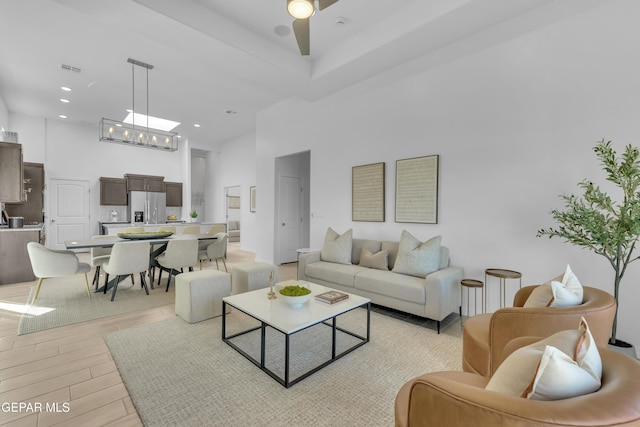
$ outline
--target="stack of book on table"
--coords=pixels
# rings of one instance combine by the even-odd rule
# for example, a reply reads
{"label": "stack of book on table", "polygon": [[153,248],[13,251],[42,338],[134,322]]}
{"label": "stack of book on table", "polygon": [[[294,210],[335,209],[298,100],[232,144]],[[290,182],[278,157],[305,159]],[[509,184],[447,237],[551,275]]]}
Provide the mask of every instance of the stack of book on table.
{"label": "stack of book on table", "polygon": [[333,290],[319,294],[315,296],[315,300],[322,303],[329,304],[333,304],[343,300],[348,299],[349,295],[348,294]]}

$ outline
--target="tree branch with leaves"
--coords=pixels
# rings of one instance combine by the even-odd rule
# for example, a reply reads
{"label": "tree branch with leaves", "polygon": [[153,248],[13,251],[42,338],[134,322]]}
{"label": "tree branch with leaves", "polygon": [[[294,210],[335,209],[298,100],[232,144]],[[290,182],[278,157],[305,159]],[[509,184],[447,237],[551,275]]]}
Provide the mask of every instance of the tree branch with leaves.
{"label": "tree branch with leaves", "polygon": [[[611,142],[603,139],[593,149],[607,175],[606,180],[616,184],[621,191],[621,200],[615,201],[591,181],[584,180],[577,185],[583,192],[583,196],[569,195],[561,196],[565,203],[565,210],[551,210],[551,214],[558,226],[538,230],[537,236],[559,237],[574,245],[586,248],[606,258],[614,270],[614,298],[619,304],[619,286],[630,263],[640,258],[633,255],[640,233],[640,150],[630,145],[626,146],[624,152],[619,156],[611,146]],[[609,343],[616,344],[618,308],[617,306]]]}

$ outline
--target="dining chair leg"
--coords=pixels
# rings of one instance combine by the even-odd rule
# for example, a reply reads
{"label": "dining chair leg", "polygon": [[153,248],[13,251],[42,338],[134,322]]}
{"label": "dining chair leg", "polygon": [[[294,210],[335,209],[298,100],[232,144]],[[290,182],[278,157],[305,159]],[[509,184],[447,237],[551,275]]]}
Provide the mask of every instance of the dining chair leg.
{"label": "dining chair leg", "polygon": [[132,284],[135,285],[134,275],[133,274],[129,275],[131,276]]}
{"label": "dining chair leg", "polygon": [[165,292],[168,292],[172,276],[173,276],[173,269],[168,272],[169,276],[167,282],[167,284]]}
{"label": "dining chair leg", "polygon": [[39,293],[41,287],[42,281],[43,283],[44,278],[39,278],[35,292],[30,304],[31,306],[34,303]]}
{"label": "dining chair leg", "polygon": [[140,272],[141,286],[142,287],[145,289],[146,295],[149,295],[149,291],[144,275],[145,277],[145,272]]}
{"label": "dining chair leg", "polygon": [[91,293],[89,284],[86,272],[85,274],[83,274],[86,286],[87,292],[89,299],[91,299]]}
{"label": "dining chair leg", "polygon": [[97,291],[99,279],[100,273],[100,265],[98,265],[95,270],[94,275],[92,282],[93,285],[94,283]]}
{"label": "dining chair leg", "polygon": [[[111,300],[113,303],[117,290],[118,284],[120,280],[120,275],[118,275],[117,274],[116,279],[113,289]],[[106,293],[106,290],[105,291]]]}
{"label": "dining chair leg", "polygon": [[226,271],[228,274],[228,270],[226,264],[225,259],[223,256],[221,259],[223,263],[225,269],[225,273]]}
{"label": "dining chair leg", "polygon": [[216,265],[216,269],[220,270],[219,269],[218,259],[217,258],[215,259]]}

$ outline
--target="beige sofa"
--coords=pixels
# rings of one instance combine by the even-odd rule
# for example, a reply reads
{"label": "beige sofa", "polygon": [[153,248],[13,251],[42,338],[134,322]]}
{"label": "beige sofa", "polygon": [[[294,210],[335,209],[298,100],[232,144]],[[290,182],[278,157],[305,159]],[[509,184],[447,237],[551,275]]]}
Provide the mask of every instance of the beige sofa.
{"label": "beige sofa", "polygon": [[227,229],[228,241],[231,242],[239,242],[240,240],[240,222],[238,221],[229,221],[228,224]]}
{"label": "beige sofa", "polygon": [[[460,304],[460,281],[463,277],[463,268],[449,266],[449,250],[445,247],[440,247],[440,269],[427,275],[425,278],[392,272],[397,255],[399,242],[359,239],[352,239],[351,264],[343,264],[321,261],[320,251],[300,254],[298,265],[298,278],[346,292],[370,298],[372,303],[435,320],[437,324],[438,334],[440,330],[440,322],[451,313],[458,312]],[[373,252],[387,249],[389,253],[389,271],[359,266],[360,256],[363,247]]]}

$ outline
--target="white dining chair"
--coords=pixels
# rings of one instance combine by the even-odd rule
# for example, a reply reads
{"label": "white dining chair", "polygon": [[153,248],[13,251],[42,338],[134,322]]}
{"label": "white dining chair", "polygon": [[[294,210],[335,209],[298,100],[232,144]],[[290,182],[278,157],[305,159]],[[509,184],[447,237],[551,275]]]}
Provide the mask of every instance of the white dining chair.
{"label": "white dining chair", "polygon": [[200,227],[199,225],[189,225],[183,227],[182,232],[183,235],[194,235],[201,234]]}
{"label": "white dining chair", "polygon": [[226,272],[228,272],[225,260],[227,247],[227,233],[215,233],[216,240],[211,243],[211,241],[206,240],[199,243],[209,242],[208,246],[204,250],[200,250],[199,253],[200,270],[202,270],[202,262],[208,260],[210,261],[215,260],[216,264],[216,268],[219,270],[218,260],[222,260]]}
{"label": "white dining chair", "polygon": [[38,296],[44,279],[58,277],[73,275],[83,275],[84,277],[88,297],[91,298],[91,294],[87,277],[87,273],[92,269],[89,264],[80,262],[78,258],[74,252],[69,250],[52,250],[47,248],[41,244],[36,242],[28,242],[27,247],[28,253],[33,271],[38,280],[35,292],[30,304],[32,305]]}
{"label": "white dining chair", "polygon": [[[111,251],[111,247],[90,247],[90,265],[95,268],[92,284],[95,284],[95,289],[98,289],[100,273],[102,265],[109,259]],[[110,239],[114,236],[104,235],[96,235],[91,237],[92,240],[101,240]],[[105,274],[105,286],[107,281],[107,277]]]}
{"label": "white dining chair", "polygon": [[[114,301],[118,285],[121,279],[139,272],[141,283],[141,287],[145,289],[146,294],[149,295],[149,291],[147,286],[145,277],[149,264],[150,243],[145,241],[133,241],[131,242],[118,242],[114,244],[109,260],[103,264],[103,268],[106,273],[116,276],[112,294],[111,301]],[[104,292],[106,295],[107,286],[105,286]]]}
{"label": "white dining chair", "polygon": [[198,238],[186,238],[182,239],[169,240],[165,252],[157,256],[156,260],[160,267],[160,271],[158,277],[158,287],[164,270],[170,274],[167,280],[166,292],[168,292],[172,276],[176,275],[178,270],[182,272],[185,267],[189,267],[189,271],[193,271],[193,266],[198,263]]}

